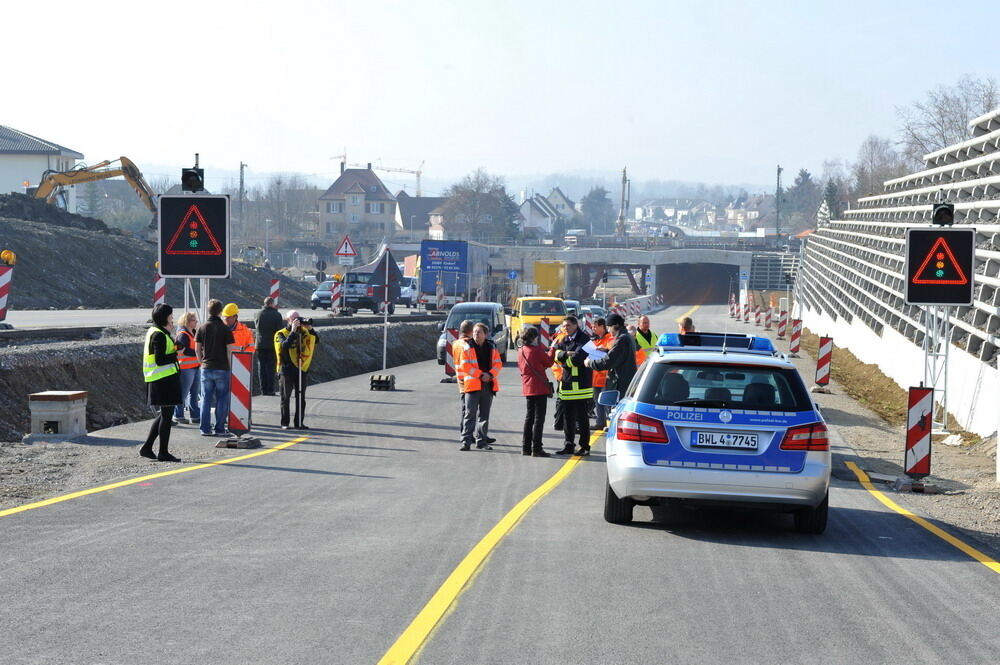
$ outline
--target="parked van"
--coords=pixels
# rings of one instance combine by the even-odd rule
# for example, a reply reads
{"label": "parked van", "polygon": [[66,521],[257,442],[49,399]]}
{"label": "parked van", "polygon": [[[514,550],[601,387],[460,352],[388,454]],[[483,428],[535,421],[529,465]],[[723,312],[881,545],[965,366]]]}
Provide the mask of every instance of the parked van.
{"label": "parked van", "polygon": [[567,313],[565,303],[562,299],[553,297],[534,297],[518,297],[513,307],[508,309],[507,313],[510,317],[510,334],[517,344],[520,338],[522,329],[527,326],[537,327],[541,323],[543,318],[547,319],[549,324],[553,326],[561,324]]}

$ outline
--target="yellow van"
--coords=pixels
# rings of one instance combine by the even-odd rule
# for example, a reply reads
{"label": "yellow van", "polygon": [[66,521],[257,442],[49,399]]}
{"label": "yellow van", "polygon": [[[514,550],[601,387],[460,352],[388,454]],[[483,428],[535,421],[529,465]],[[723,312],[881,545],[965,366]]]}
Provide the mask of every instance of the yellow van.
{"label": "yellow van", "polygon": [[509,333],[514,340],[518,340],[523,326],[536,326],[540,324],[543,318],[547,319],[550,325],[555,326],[561,323],[567,314],[566,306],[562,299],[553,297],[526,296],[517,298],[513,308],[508,308],[507,313],[510,317]]}

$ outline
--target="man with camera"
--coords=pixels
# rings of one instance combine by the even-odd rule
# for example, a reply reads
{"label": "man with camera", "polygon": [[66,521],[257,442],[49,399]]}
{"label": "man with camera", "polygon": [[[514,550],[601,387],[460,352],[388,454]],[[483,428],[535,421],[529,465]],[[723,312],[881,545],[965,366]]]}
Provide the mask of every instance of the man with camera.
{"label": "man with camera", "polygon": [[[318,339],[316,332],[312,329],[313,319],[302,318],[296,310],[291,310],[286,315],[287,324],[275,333],[274,344],[280,378],[280,424],[283,429],[288,429],[291,421],[294,429],[309,429],[304,423],[306,380]],[[295,395],[294,421],[290,419],[289,401],[293,391]]]}

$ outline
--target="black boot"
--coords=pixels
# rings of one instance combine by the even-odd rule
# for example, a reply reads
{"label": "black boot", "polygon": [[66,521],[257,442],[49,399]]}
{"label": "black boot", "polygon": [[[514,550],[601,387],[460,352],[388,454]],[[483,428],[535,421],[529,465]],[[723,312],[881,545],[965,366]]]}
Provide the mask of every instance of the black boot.
{"label": "black boot", "polygon": [[179,462],[182,460],[174,456],[166,451],[161,451],[156,459],[162,462]]}
{"label": "black boot", "polygon": [[143,445],[139,451],[139,455],[146,458],[151,459],[157,459],[157,455],[153,453],[151,445]]}
{"label": "black boot", "polygon": [[526,456],[530,456],[532,454],[532,450],[530,446],[531,445],[523,445],[522,448],[522,455]]}
{"label": "black boot", "polygon": [[575,448],[574,444],[571,442],[567,442],[564,447],[564,448],[560,450],[555,452],[556,455],[573,455]]}
{"label": "black boot", "polygon": [[580,456],[590,456],[590,445],[581,445],[579,450],[576,454]]}
{"label": "black boot", "polygon": [[536,447],[531,453],[533,457],[549,457],[552,455],[547,452],[540,447]]}

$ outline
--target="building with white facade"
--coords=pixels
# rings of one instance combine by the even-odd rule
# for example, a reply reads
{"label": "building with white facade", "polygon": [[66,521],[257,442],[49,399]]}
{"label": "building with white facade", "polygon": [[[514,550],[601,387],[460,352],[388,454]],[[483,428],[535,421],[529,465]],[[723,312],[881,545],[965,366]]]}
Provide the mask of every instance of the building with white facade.
{"label": "building with white facade", "polygon": [[[64,171],[72,169],[85,156],[78,152],[9,127],[0,125],[0,193],[17,192],[23,193],[27,187],[38,187],[45,171]],[[67,209],[76,212],[76,193],[71,186],[68,190]]]}

